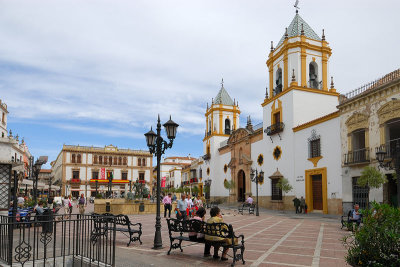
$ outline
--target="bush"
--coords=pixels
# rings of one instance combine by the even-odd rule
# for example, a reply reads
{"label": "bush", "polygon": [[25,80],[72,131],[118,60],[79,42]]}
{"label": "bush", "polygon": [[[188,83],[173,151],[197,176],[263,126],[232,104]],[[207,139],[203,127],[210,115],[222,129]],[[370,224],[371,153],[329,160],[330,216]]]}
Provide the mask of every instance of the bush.
{"label": "bush", "polygon": [[95,198],[97,199],[101,199],[104,197],[102,195],[98,193]]}
{"label": "bush", "polygon": [[378,204],[375,202],[372,203],[372,208],[362,211],[363,219],[363,225],[354,233],[343,238],[343,242],[348,250],[346,258],[347,263],[353,266],[400,266],[400,210],[385,204]]}

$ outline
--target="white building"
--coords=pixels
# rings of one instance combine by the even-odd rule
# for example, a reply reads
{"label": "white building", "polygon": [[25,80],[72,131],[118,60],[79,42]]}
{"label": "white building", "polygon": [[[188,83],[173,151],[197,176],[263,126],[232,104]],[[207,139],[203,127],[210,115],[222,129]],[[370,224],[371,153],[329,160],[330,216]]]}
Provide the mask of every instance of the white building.
{"label": "white building", "polygon": [[[262,103],[263,123],[253,126],[249,117],[245,128],[239,128],[239,107],[222,86],[211,106],[206,109],[206,134],[203,140],[204,153],[203,176],[205,180],[211,180],[211,198],[223,198],[230,201],[243,201],[250,193],[255,197],[256,185],[250,179],[251,170],[264,171],[265,180],[259,185],[259,204],[264,207],[293,209],[292,198],[305,196],[309,211],[320,211],[324,213],[342,214],[342,190],[340,148],[340,128],[339,113],[337,109],[339,95],[332,84],[328,89],[330,48],[323,32],[321,39],[297,13],[276,47],[272,47],[267,61],[269,81],[269,91]],[[287,178],[294,189],[285,195],[276,185],[281,177]],[[224,188],[224,179],[234,181],[236,186],[230,191]]]}
{"label": "white building", "polygon": [[153,176],[152,160],[153,158],[149,151],[125,149],[122,149],[111,145],[103,147],[96,147],[64,145],[56,160],[51,163],[52,168],[52,172],[56,180],[60,179],[62,182],[62,196],[71,195],[77,198],[81,193],[87,197],[95,194],[97,180],[98,192],[106,192],[108,184],[108,177],[112,176],[112,192],[120,193],[129,191],[129,181],[144,183],[151,189]]}
{"label": "white building", "polygon": [[[165,187],[174,187],[176,188],[181,186],[182,178],[183,176],[182,169],[189,165],[196,159],[190,156],[184,157],[180,157],[176,156],[166,157],[160,164],[160,168],[161,180],[165,180]],[[157,170],[155,166],[154,171],[154,181],[156,181]]]}

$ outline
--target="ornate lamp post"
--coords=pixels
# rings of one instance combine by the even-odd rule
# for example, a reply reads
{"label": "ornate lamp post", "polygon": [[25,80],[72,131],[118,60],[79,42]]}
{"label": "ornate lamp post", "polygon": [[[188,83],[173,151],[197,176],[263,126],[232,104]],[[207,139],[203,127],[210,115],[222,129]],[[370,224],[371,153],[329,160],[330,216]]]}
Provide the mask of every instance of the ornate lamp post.
{"label": "ornate lamp post", "polygon": [[151,130],[145,134],[147,145],[149,147],[150,153],[155,154],[157,161],[157,181],[156,200],[157,208],[156,221],[155,228],[156,228],[154,240],[154,245],[153,249],[158,249],[162,248],[161,228],[160,215],[160,198],[161,184],[160,177],[161,179],[160,170],[161,157],[165,150],[172,147],[176,135],[178,124],[172,121],[171,118],[163,125],[166,130],[167,136],[170,142],[168,144],[161,136],[161,127],[160,118],[158,115],[157,128],[157,134]]}
{"label": "ornate lamp post", "polygon": [[[37,203],[37,194],[38,178],[42,165],[46,164],[48,159],[48,157],[46,156],[40,156],[33,165],[32,167],[32,171],[33,177],[32,175],[33,181],[33,188],[34,194],[33,199],[36,206]],[[33,163],[33,157],[31,157],[31,163]]]}
{"label": "ornate lamp post", "polygon": [[257,169],[251,169],[250,178],[251,176],[251,181],[256,183],[256,216],[259,216],[259,209],[258,192],[258,184],[262,182],[263,182],[264,178],[264,172],[261,170],[259,174]]}
{"label": "ornate lamp post", "polygon": [[376,157],[379,163],[379,167],[384,169],[391,170],[395,169],[397,180],[397,206],[400,207],[400,141],[398,140],[397,139],[396,146],[392,148],[390,148],[391,161],[390,159],[387,163],[384,163],[385,159],[388,155],[386,149],[383,149],[383,147],[378,148],[376,152]]}

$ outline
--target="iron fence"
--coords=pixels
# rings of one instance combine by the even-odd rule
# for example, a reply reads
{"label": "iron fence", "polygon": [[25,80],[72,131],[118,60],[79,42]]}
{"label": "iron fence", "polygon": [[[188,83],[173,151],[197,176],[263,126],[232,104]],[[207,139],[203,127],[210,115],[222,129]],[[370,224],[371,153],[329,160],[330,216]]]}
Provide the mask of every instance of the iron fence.
{"label": "iron fence", "polygon": [[[26,264],[32,266],[115,266],[115,247],[116,235],[115,221],[111,220],[104,220],[100,221],[92,215],[80,215],[76,214],[69,217],[64,215],[46,216],[36,216],[33,220],[12,222],[17,219],[6,216],[0,216],[0,261],[11,266],[23,266]],[[99,227],[108,230],[99,235],[97,234]],[[93,237],[96,233],[96,238]]]}
{"label": "iron fence", "polygon": [[343,156],[345,156],[344,163],[345,165],[361,163],[367,163],[370,161],[369,148],[358,149],[360,150],[351,151]]}

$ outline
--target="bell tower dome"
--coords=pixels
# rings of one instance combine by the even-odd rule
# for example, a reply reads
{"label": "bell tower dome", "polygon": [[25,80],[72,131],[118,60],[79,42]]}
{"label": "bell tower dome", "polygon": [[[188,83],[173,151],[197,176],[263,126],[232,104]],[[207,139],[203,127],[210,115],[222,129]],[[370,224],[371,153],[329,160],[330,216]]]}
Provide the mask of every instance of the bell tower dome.
{"label": "bell tower dome", "polygon": [[334,93],[334,90],[329,90],[328,85],[329,69],[328,62],[331,55],[331,49],[325,38],[324,29],[322,32],[322,37],[320,37],[297,12],[289,26],[285,30],[285,32],[275,48],[271,41],[271,50],[266,63],[269,70],[269,99],[295,86],[305,88],[320,90]]}

